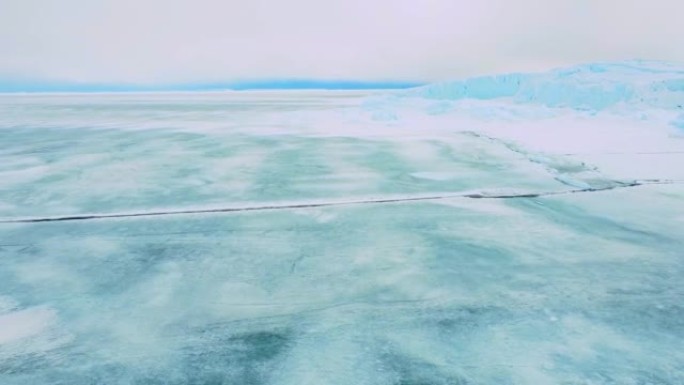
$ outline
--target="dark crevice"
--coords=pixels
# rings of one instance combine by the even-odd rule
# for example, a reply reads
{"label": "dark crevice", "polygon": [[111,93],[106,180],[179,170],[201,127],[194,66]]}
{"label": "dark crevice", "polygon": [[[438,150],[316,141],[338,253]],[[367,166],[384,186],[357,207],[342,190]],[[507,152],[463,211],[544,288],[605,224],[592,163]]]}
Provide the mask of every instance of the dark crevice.
{"label": "dark crevice", "polygon": [[509,199],[536,198],[550,196],[597,192],[648,185],[680,184],[684,181],[666,180],[642,180],[627,183],[619,182],[606,187],[555,191],[548,191],[536,193],[504,194],[472,193],[459,193],[428,196],[386,198],[349,201],[308,203],[275,205],[269,205],[238,207],[229,207],[206,209],[171,210],[167,211],[121,213],[76,215],[45,217],[23,218],[0,220],[0,223],[29,223],[75,221],[101,219],[143,217],[178,215],[222,213],[257,211],[266,211],[300,209],[341,206],[347,206],[371,204],[380,204],[425,201],[433,201],[457,198],[480,199]]}

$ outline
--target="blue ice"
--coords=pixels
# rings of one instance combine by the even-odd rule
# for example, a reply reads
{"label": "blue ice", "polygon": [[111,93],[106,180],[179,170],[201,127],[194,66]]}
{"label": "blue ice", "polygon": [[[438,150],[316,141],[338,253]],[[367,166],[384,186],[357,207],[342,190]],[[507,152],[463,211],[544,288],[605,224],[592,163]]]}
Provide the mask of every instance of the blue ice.
{"label": "blue ice", "polygon": [[312,384],[444,385],[449,384],[569,385],[684,384],[684,186],[684,139],[671,131],[681,112],[683,70],[663,63],[629,62],[583,66],[541,74],[504,75],[445,83],[390,93],[325,91],[0,96],[0,384]]}

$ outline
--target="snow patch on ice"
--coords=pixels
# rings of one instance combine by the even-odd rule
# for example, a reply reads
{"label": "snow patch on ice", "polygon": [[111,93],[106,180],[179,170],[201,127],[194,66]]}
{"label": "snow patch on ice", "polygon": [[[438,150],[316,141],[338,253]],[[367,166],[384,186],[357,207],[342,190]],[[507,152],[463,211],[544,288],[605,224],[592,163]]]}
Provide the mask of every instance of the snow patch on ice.
{"label": "snow patch on ice", "polygon": [[412,176],[420,179],[424,179],[438,181],[446,181],[459,178],[460,174],[456,173],[440,172],[434,172],[426,171],[424,172],[416,172],[411,174]]}
{"label": "snow patch on ice", "polygon": [[56,312],[52,309],[45,307],[34,307],[22,310],[14,311],[0,315],[0,345],[10,343],[37,335],[49,328],[56,321]]}

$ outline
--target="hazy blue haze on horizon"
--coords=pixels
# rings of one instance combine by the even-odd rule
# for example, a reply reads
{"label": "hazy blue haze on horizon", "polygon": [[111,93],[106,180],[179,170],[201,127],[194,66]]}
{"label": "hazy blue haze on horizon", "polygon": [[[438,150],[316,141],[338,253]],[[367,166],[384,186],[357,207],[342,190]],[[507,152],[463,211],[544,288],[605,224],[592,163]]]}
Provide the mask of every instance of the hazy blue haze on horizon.
{"label": "hazy blue haze on horizon", "polygon": [[363,90],[386,89],[402,89],[416,87],[425,83],[406,81],[377,81],[343,80],[293,79],[275,79],[273,80],[257,80],[205,83],[167,84],[100,84],[96,83],[86,84],[49,82],[9,81],[0,81],[0,93],[71,92],[150,92],[183,91],[262,90],[313,90],[317,89],[334,90]]}

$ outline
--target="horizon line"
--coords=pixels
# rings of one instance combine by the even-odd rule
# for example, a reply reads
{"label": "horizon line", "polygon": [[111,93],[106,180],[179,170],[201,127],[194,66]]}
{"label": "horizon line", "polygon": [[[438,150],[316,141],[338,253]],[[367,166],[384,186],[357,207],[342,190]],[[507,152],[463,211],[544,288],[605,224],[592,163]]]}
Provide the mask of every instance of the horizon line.
{"label": "horizon line", "polygon": [[218,82],[179,83],[165,84],[102,83],[56,82],[47,81],[43,82],[37,81],[0,81],[0,93],[95,93],[138,92],[184,92],[217,91],[284,90],[374,90],[412,88],[427,84],[423,82],[395,80],[383,81],[312,79],[264,79],[262,80],[253,80]]}

